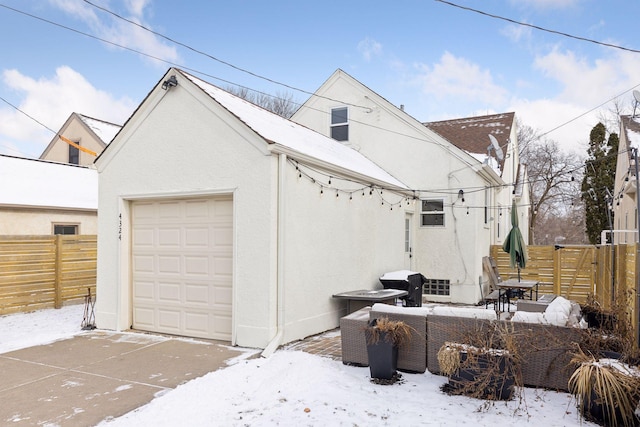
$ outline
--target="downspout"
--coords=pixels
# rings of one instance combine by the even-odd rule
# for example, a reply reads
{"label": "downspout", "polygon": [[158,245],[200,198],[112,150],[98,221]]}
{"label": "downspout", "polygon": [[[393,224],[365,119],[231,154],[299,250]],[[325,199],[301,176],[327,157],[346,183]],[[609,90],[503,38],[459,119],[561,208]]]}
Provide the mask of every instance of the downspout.
{"label": "downspout", "polygon": [[284,331],[284,249],[284,222],[285,200],[284,194],[285,192],[285,175],[287,159],[286,154],[279,154],[278,173],[278,203],[277,226],[277,283],[276,287],[277,295],[277,329],[274,337],[265,348],[261,354],[264,357],[268,357],[275,352],[282,342]]}

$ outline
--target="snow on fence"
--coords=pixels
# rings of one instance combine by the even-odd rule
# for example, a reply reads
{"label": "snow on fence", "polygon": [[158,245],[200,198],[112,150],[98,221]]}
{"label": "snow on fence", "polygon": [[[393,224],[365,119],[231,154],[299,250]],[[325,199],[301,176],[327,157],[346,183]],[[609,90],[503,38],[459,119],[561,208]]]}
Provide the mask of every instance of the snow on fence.
{"label": "snow on fence", "polygon": [[97,235],[46,235],[44,236],[0,236],[0,314],[28,311],[54,307],[59,308],[67,302],[80,302],[87,294],[89,288],[95,296],[97,253]]}

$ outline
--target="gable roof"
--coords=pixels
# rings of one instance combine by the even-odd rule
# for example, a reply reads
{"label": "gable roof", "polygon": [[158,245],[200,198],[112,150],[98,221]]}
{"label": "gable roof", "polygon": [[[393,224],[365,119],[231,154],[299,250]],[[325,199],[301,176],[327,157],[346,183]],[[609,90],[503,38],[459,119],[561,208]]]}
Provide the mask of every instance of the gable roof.
{"label": "gable roof", "polygon": [[122,126],[102,120],[94,118],[78,113],[77,115],[80,119],[94,134],[98,139],[106,145],[110,143]]}
{"label": "gable roof", "polygon": [[[636,116],[624,115],[620,115],[622,131],[623,132],[627,142],[627,148],[640,148],[640,117]],[[630,156],[632,154],[628,151]]]}
{"label": "gable roof", "polygon": [[40,159],[44,159],[52,148],[59,140],[59,135],[66,136],[65,131],[73,121],[79,121],[99,145],[103,148],[107,146],[115,136],[122,126],[74,112],[73,111],[50,142],[40,155]]}
{"label": "gable roof", "polygon": [[[515,116],[514,112],[505,113],[448,120],[432,122],[425,122],[424,125],[466,152],[486,156],[491,142],[488,135],[493,135],[502,149],[510,143],[509,139],[512,129]],[[504,158],[499,163],[500,170],[503,171]]]}
{"label": "gable roof", "polygon": [[98,204],[98,176],[96,170],[85,167],[47,161],[9,156],[0,154],[0,198],[0,206],[89,210],[97,210]]}
{"label": "gable roof", "polygon": [[266,110],[183,71],[178,69],[171,69],[168,74],[175,72],[180,74],[201,89],[216,102],[232,114],[266,141],[270,146],[277,146],[287,152],[292,156],[298,156],[302,159],[316,161],[320,164],[336,168],[343,173],[354,174],[373,181],[401,189],[408,189],[407,186],[360,153],[330,138]]}

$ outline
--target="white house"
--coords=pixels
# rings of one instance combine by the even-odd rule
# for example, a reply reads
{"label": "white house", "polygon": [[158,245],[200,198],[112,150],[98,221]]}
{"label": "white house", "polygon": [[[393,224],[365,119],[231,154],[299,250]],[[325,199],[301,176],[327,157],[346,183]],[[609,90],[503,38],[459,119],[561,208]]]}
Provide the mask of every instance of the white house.
{"label": "white house", "polygon": [[68,118],[58,132],[52,139],[41,155],[40,159],[79,165],[92,165],[96,158],[110,142],[122,126],[73,112]]}
{"label": "white house", "polygon": [[0,235],[40,235],[63,234],[97,234],[98,176],[95,170],[90,168],[4,155],[0,155]]}
{"label": "white house", "polygon": [[[292,120],[333,138],[361,153],[410,187],[419,201],[415,209],[405,209],[406,238],[404,267],[422,273],[427,279],[424,289],[426,299],[436,301],[458,303],[477,303],[486,295],[488,278],[482,267],[482,257],[489,254],[490,245],[500,244],[510,229],[509,214],[513,198],[520,207],[521,227],[528,224],[529,204],[525,169],[519,164],[514,113],[423,124],[343,71],[338,69],[293,115]],[[493,144],[490,135],[497,141]]]}
{"label": "white house", "polygon": [[[405,172],[394,177],[359,152],[328,137],[266,111],[173,67],[161,78],[95,163],[99,174],[98,274],[96,320],[98,328],[121,330],[129,328],[230,341],[236,345],[274,349],[277,345],[336,327],[345,304],[331,295],[348,290],[380,288],[379,276],[405,266],[405,218],[419,217],[412,193],[402,180],[426,165],[409,160]],[[470,252],[489,243],[488,236],[470,243],[464,235],[478,225],[464,222],[465,209],[461,206],[455,213],[460,223],[460,245]],[[481,175],[500,183],[499,177],[479,164],[454,173],[451,178]],[[472,164],[474,160],[465,153],[456,153],[461,164]],[[455,220],[448,206],[447,221]],[[470,191],[469,204],[477,197]],[[443,261],[434,250],[435,262]]]}
{"label": "white house", "polygon": [[638,242],[637,203],[637,182],[636,165],[634,161],[634,150],[640,149],[640,116],[622,115],[620,119],[620,131],[613,199],[614,221],[614,242],[624,244]]}

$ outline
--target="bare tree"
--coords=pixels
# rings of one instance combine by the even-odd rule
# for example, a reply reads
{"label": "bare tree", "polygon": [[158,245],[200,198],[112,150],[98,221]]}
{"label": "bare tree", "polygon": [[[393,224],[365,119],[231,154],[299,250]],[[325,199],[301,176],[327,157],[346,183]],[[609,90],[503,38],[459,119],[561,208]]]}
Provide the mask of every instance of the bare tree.
{"label": "bare tree", "polygon": [[[532,208],[530,217],[529,240],[530,244],[540,244],[536,237],[538,230],[543,240],[553,240],[560,235],[555,233],[561,232],[565,236],[580,236],[584,229],[584,222],[576,223],[574,219],[583,217],[577,213],[583,205],[574,202],[580,197],[581,168],[583,161],[576,155],[562,151],[556,141],[552,140],[539,138],[537,132],[527,125],[519,124],[518,129],[518,138],[521,160],[527,167]],[[565,222],[562,227],[556,227],[554,223],[563,218]]]}
{"label": "bare tree", "polygon": [[298,108],[300,104],[294,100],[293,95],[287,92],[283,93],[277,92],[275,96],[260,92],[251,90],[245,87],[237,86],[238,87],[229,86],[224,89],[233,94],[265,109],[288,119],[293,115]]}

